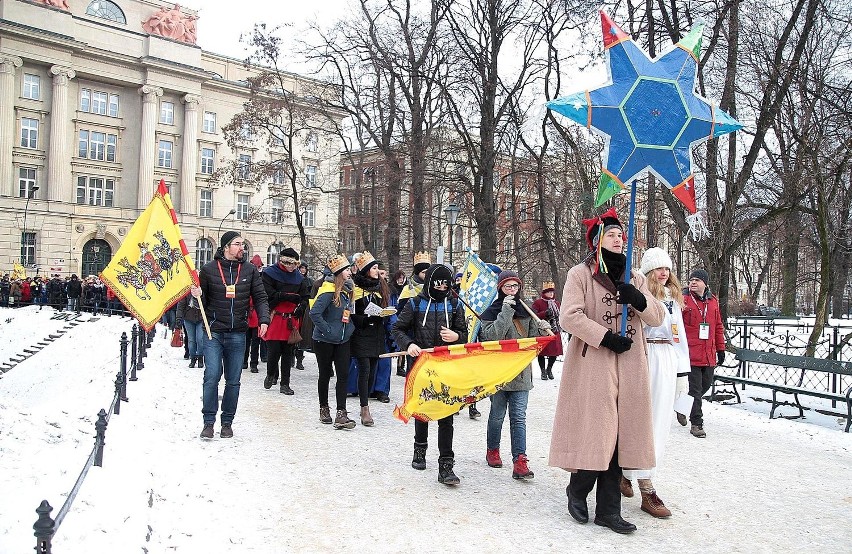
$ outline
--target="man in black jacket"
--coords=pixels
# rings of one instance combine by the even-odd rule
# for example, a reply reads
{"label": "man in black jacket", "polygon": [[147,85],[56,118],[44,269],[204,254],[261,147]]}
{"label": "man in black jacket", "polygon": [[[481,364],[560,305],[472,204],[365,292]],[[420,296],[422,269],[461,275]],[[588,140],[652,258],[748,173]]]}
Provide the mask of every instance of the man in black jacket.
{"label": "man in black jacket", "polygon": [[270,320],[266,294],[258,270],[244,258],[244,241],[237,231],[228,231],[222,235],[220,248],[216,253],[214,260],[203,266],[199,274],[200,286],[191,288],[191,294],[201,300],[209,322],[212,338],[205,340],[204,349],[205,370],[203,385],[203,414],[204,426],[200,437],[213,438],[213,427],[218,409],[218,385],[223,373],[223,360],[224,364],[225,387],[222,399],[220,437],[225,438],[233,437],[232,424],[238,402],[242,362],[245,350],[245,341],[250,297],[253,302],[260,324],[257,336],[264,337]]}

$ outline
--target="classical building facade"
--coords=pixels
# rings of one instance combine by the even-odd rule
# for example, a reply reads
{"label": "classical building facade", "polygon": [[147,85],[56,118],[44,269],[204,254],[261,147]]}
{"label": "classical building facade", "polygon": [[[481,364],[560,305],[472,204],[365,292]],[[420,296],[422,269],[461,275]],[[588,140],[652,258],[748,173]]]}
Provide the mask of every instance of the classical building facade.
{"label": "classical building facade", "polygon": [[[137,217],[151,200],[157,183],[163,178],[169,188],[187,246],[199,265],[209,260],[218,245],[219,229],[238,229],[244,234],[251,254],[258,253],[268,264],[284,246],[300,247],[298,231],[273,176],[268,183],[218,185],[212,179],[218,168],[238,159],[248,169],[252,161],[275,159],[276,149],[263,142],[233,152],[225,142],[221,129],[241,110],[250,93],[244,82],[249,73],[242,61],[203,51],[195,44],[197,13],[160,0],[0,0],[0,273],[9,272],[16,261],[22,260],[30,273],[95,274],[106,265]],[[315,267],[320,266],[325,255],[336,250],[338,237],[338,199],[336,193],[310,191],[322,179],[337,184],[339,167],[339,144],[332,134],[324,132],[319,116],[310,137],[306,135],[295,155],[301,172],[301,211]],[[285,80],[295,93],[308,79],[288,74]]]}

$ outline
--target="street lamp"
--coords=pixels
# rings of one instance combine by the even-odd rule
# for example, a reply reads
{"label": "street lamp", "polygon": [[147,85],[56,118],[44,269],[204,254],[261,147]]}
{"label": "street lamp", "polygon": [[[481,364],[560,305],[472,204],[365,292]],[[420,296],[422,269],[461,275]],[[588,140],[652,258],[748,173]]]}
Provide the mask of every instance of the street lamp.
{"label": "street lamp", "polygon": [[33,198],[36,191],[40,188],[34,184],[27,192],[27,198],[25,208],[23,223],[23,231],[21,239],[21,266],[25,265],[26,238],[27,232],[27,217],[28,207],[29,201]]}
{"label": "street lamp", "polygon": [[453,228],[457,221],[460,209],[455,202],[450,202],[444,210],[445,216],[446,216],[449,228],[449,263],[452,267],[453,261]]}
{"label": "street lamp", "polygon": [[225,219],[226,219],[230,216],[235,214],[237,212],[236,211],[233,207],[228,213],[226,216],[224,216],[220,222],[217,232],[217,236],[221,242],[221,228],[223,224]]}

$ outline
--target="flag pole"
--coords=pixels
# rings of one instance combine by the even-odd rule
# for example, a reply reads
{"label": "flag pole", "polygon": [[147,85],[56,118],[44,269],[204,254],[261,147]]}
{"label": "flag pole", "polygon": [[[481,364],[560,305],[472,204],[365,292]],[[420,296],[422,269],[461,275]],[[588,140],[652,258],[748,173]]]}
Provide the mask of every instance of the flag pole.
{"label": "flag pole", "polygon": [[[529,314],[534,321],[538,324],[541,320],[531,309],[526,303],[525,304],[521,298],[517,298],[517,300]],[[547,329],[548,336],[554,335],[551,329]]]}
{"label": "flag pole", "polygon": [[[201,313],[207,336],[208,340],[212,340],[212,335],[209,324],[203,304],[199,296],[198,300],[199,308]],[[200,286],[200,283],[197,270],[193,268],[191,271],[193,277],[193,281],[195,286]],[[189,264],[184,260],[188,269]]]}
{"label": "flag pole", "polygon": [[[629,283],[631,278],[633,245],[634,239],[635,206],[636,206],[637,181],[635,178],[631,184],[629,215],[626,254],[626,261],[624,277],[624,282]],[[621,322],[620,336],[626,336],[628,309],[627,304],[623,304]]]}

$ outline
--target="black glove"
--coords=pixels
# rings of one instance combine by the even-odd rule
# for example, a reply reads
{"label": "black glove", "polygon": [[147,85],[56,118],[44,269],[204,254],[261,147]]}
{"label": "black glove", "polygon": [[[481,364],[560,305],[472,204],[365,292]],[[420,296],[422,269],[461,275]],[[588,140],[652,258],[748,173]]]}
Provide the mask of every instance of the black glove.
{"label": "black glove", "polygon": [[617,286],[618,295],[617,304],[630,304],[637,310],[641,312],[644,311],[647,306],[647,301],[645,297],[635,286],[630,283],[619,283]]}
{"label": "black glove", "polygon": [[716,354],[717,361],[717,365],[723,365],[725,360],[725,356],[726,352],[724,350],[722,351],[717,351]]}
{"label": "black glove", "polygon": [[629,350],[633,343],[632,339],[615,334],[611,331],[608,330],[602,340],[600,345],[611,350],[617,354],[623,353]]}
{"label": "black glove", "polygon": [[297,304],[299,304],[302,300],[300,295],[296,293],[284,293],[281,297],[281,301],[285,301]]}
{"label": "black glove", "polygon": [[305,310],[305,305],[304,303],[300,303],[296,308],[293,313],[295,318],[301,319],[304,314]]}

